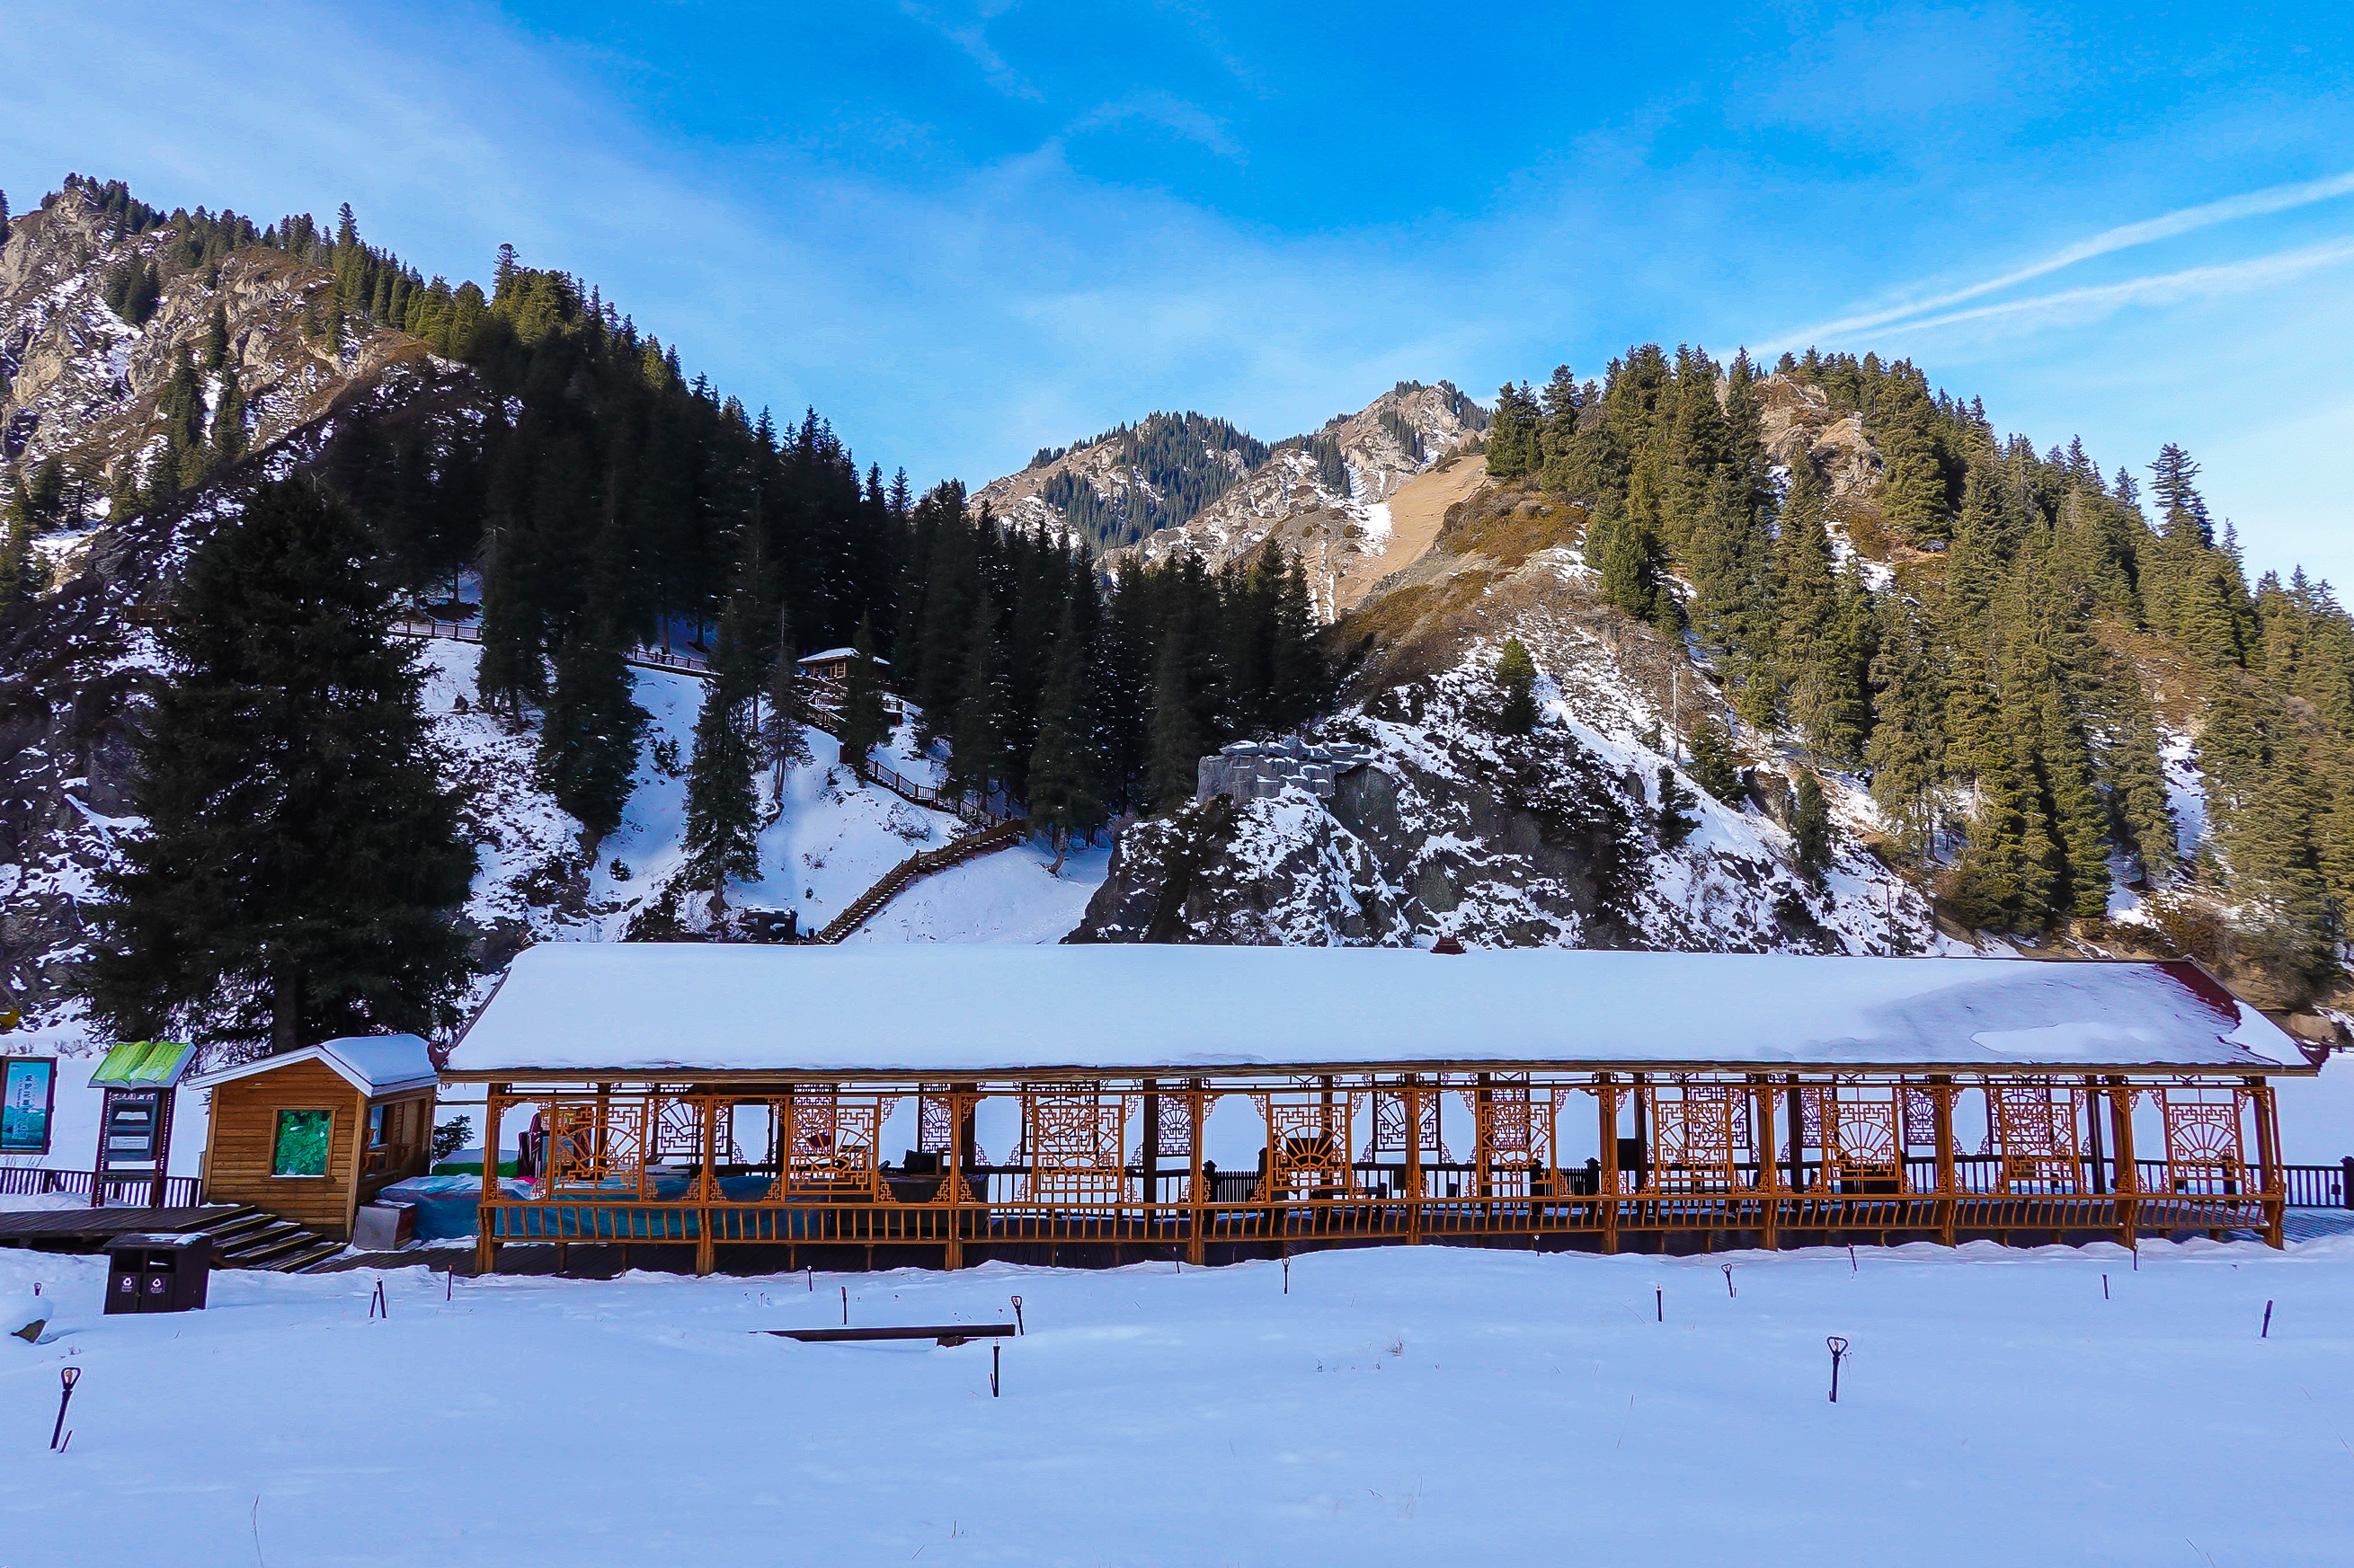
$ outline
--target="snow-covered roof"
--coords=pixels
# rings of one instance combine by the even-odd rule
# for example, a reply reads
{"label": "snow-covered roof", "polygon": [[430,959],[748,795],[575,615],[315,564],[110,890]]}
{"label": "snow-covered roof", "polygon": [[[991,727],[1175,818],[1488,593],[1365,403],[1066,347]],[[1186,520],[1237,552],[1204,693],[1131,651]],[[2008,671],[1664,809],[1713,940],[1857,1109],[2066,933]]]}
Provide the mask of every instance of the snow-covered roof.
{"label": "snow-covered roof", "polygon": [[[809,665],[849,660],[856,657],[856,649],[849,647],[842,647],[825,651],[801,658],[796,662],[801,665]],[[877,657],[872,657],[870,662],[878,666],[887,666],[889,661]]]}
{"label": "snow-covered roof", "polygon": [[1442,956],[1416,949],[1127,945],[819,947],[549,943],[525,949],[449,1058],[448,1074],[470,1077],[592,1070],[906,1075],[1145,1069],[1247,1071],[1448,1063],[1866,1066],[1959,1069],[2176,1067],[2243,1071],[2306,1070],[2306,1057],[2285,1033],[2193,965],[1691,954],[1526,948]]}
{"label": "snow-covered roof", "polygon": [[425,1041],[412,1033],[337,1038],[295,1052],[262,1057],[237,1066],[213,1071],[188,1080],[189,1087],[206,1087],[303,1062],[318,1062],[338,1074],[361,1092],[374,1096],[433,1086],[438,1080]]}

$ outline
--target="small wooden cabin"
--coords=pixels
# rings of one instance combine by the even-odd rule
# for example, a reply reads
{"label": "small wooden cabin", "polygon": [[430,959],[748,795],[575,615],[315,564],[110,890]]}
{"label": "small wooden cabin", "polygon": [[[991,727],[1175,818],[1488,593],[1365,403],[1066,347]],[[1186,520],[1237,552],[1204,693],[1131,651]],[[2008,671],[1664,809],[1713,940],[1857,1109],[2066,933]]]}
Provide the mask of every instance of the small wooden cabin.
{"label": "small wooden cabin", "polygon": [[[806,673],[818,678],[839,683],[846,681],[857,652],[854,648],[843,647],[827,650],[799,659],[796,663]],[[888,662],[878,657],[871,662],[879,669],[887,668]]]}
{"label": "small wooden cabin", "polygon": [[206,1202],[250,1203],[333,1239],[348,1239],[357,1209],[391,1182],[427,1173],[437,1075],[425,1042],[413,1034],[342,1038],[191,1078],[187,1086],[211,1091],[210,1126],[202,1171]]}

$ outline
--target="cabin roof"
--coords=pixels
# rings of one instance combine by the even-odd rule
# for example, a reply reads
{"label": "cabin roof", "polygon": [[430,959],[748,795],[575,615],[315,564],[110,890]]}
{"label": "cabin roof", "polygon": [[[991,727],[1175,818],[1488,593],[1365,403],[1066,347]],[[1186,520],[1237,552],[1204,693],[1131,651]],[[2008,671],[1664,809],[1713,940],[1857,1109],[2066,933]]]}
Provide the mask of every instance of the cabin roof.
{"label": "cabin roof", "polygon": [[1417,949],[1092,945],[1051,946],[927,945],[826,946],[546,943],[525,950],[449,1056],[447,1075],[467,1078],[689,1072],[906,1076],[1078,1071],[1246,1072],[1489,1063],[1592,1067],[1661,1065],[1987,1070],[2171,1068],[2246,1072],[2309,1071],[2306,1058],[2288,1036],[2193,964],[1692,954],[1527,948],[1438,955]]}
{"label": "cabin roof", "polygon": [[434,1086],[438,1079],[425,1040],[412,1033],[337,1038],[294,1052],[266,1056],[231,1067],[215,1070],[187,1080],[190,1087],[207,1087],[305,1062],[317,1062],[339,1075],[362,1093],[375,1096]]}
{"label": "cabin roof", "polygon": [[[851,646],[827,650],[801,658],[795,662],[801,666],[846,660],[856,657],[856,650]],[[870,662],[876,665],[887,667],[888,661],[875,656]]]}

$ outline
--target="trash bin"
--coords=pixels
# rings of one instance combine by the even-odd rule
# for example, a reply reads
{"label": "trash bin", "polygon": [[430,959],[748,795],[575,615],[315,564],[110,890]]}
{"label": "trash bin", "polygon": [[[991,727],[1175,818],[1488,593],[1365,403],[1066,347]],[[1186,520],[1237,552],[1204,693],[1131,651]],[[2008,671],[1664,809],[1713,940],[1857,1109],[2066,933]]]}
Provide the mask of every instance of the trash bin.
{"label": "trash bin", "polygon": [[205,1308],[213,1252],[209,1235],[199,1233],[186,1234],[132,1234],[118,1236],[105,1244],[110,1264],[105,1313],[181,1311]]}

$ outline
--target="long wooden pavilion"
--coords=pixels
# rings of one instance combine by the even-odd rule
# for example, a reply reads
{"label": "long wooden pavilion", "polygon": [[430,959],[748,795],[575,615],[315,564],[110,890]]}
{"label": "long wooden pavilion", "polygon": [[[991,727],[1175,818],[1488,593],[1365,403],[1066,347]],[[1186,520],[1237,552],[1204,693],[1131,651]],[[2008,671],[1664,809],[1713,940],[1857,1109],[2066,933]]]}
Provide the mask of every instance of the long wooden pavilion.
{"label": "long wooden pavilion", "polygon": [[1584,951],[1231,948],[546,944],[525,951],[448,1057],[443,1084],[483,1086],[487,1150],[525,1122],[533,1179],[517,1190],[485,1162],[477,1261],[487,1271],[507,1241],[691,1245],[700,1273],[726,1248],[784,1248],[780,1265],[1177,1259],[1197,1263],[1334,1245],[1435,1242],[1606,1250],[1909,1239],[2072,1239],[2251,1230],[2280,1245],[2284,1185],[2270,1077],[2315,1071],[2302,1047],[2195,965]]}

